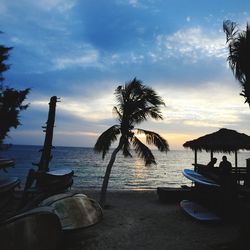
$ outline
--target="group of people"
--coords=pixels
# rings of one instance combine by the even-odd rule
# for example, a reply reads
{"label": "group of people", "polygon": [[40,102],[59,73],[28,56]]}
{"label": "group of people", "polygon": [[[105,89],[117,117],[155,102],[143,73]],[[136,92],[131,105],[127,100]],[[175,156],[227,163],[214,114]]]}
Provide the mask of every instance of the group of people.
{"label": "group of people", "polygon": [[[219,165],[218,172],[223,175],[230,174],[232,170],[232,164],[228,161],[226,156],[224,155],[222,158],[222,160]],[[208,163],[206,167],[207,167],[207,170],[212,170],[213,172],[216,162],[217,162],[217,158],[212,158],[210,162]]]}
{"label": "group of people", "polygon": [[215,199],[215,203],[217,201],[218,208],[219,213],[223,214],[223,216],[230,216],[231,213],[237,209],[237,196],[237,184],[235,179],[233,175],[232,174],[232,164],[228,161],[226,156],[224,155],[221,162],[220,161],[219,167],[215,167],[216,161],[217,163],[217,158],[212,158],[210,162],[205,167],[204,165],[204,170],[203,174],[217,182],[220,186],[220,190],[218,198],[217,197],[218,200]]}
{"label": "group of people", "polygon": [[230,178],[232,170],[232,164],[228,161],[226,156],[224,155],[222,158],[222,160],[219,165],[219,167],[215,167],[216,161],[217,163],[217,158],[212,158],[210,162],[206,165],[202,165],[198,167],[198,172],[217,181],[222,182],[226,179]]}

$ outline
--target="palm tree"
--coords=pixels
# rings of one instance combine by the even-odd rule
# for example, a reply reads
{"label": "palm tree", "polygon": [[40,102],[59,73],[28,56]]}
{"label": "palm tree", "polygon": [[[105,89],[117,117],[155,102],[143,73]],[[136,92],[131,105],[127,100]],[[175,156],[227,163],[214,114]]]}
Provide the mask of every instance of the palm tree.
{"label": "palm tree", "polygon": [[135,78],[123,86],[118,86],[115,91],[116,98],[118,102],[117,106],[112,109],[117,118],[119,123],[112,126],[100,135],[94,147],[95,151],[102,152],[103,160],[112,143],[116,141],[119,136],[119,142],[112,154],[106,170],[101,191],[100,204],[104,206],[105,204],[106,194],[109,178],[117,153],[121,150],[125,157],[132,157],[131,152],[131,146],[133,146],[138,156],[144,160],[145,165],[156,164],[155,159],[150,149],[143,143],[139,140],[136,134],[145,134],[147,144],[153,144],[162,152],[167,152],[169,148],[167,141],[158,134],[151,131],[140,129],[136,129],[135,125],[147,120],[150,117],[157,120],[159,119],[163,119],[160,111],[160,107],[165,105],[165,104],[161,97],[157,95],[155,91],[152,89],[143,85],[141,81]]}
{"label": "palm tree", "polygon": [[246,27],[246,31],[240,31],[237,27],[236,23],[229,20],[223,22],[223,29],[226,34],[229,52],[228,60],[231,68],[235,77],[240,83],[242,86],[242,90],[241,95],[245,98],[245,102],[247,102],[250,106],[250,27],[248,23]]}

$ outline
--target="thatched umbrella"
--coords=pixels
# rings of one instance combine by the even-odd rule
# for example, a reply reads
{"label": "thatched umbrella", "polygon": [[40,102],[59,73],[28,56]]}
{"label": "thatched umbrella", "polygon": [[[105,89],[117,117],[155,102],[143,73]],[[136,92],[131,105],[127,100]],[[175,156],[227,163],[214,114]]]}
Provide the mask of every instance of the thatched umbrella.
{"label": "thatched umbrella", "polygon": [[237,131],[223,128],[218,131],[198,138],[194,140],[185,142],[183,146],[187,148],[191,148],[195,153],[195,164],[197,164],[197,151],[207,150],[205,151],[210,152],[211,152],[211,159],[213,156],[213,152],[231,153],[234,152],[235,154],[235,167],[237,167],[237,151],[240,150],[250,150],[250,136],[247,135],[243,133],[238,133]]}

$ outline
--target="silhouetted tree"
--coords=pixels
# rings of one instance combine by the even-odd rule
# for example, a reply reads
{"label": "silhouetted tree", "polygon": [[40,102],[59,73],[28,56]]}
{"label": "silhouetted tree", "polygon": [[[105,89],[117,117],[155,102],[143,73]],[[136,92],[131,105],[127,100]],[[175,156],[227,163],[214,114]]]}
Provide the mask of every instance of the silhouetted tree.
{"label": "silhouetted tree", "polygon": [[0,78],[1,88],[2,90],[3,80],[4,82],[3,72],[4,72],[8,70],[10,66],[6,64],[5,65],[5,61],[9,58],[9,51],[13,48],[11,47],[6,47],[2,45],[0,45]]}
{"label": "silhouetted tree", "polygon": [[17,90],[13,88],[10,88],[4,85],[4,81],[3,72],[7,71],[11,67],[4,62],[9,58],[9,52],[13,47],[6,47],[0,44],[0,145],[2,144],[5,138],[12,127],[17,128],[21,124],[19,120],[20,119],[19,115],[21,111],[27,109],[28,104],[24,105],[22,104],[30,90],[29,88],[22,90]]}
{"label": "silhouetted tree", "polygon": [[29,89],[27,89],[19,91],[12,88],[5,88],[7,89],[3,90],[0,96],[0,145],[2,144],[4,139],[8,134],[8,133],[12,127],[16,128],[21,124],[19,120],[19,115],[20,111],[27,109],[28,105],[29,104],[23,105],[22,104],[24,100],[25,100],[28,93],[29,93]]}
{"label": "silhouetted tree", "polygon": [[245,98],[245,102],[247,102],[250,106],[250,27],[248,23],[246,26],[246,31],[240,31],[237,27],[236,23],[229,20],[223,22],[223,29],[226,34],[228,47],[229,51],[228,61],[231,68],[235,77],[240,83],[242,86],[242,90],[241,95]]}
{"label": "silhouetted tree", "polygon": [[132,157],[131,152],[131,146],[133,146],[138,156],[144,160],[145,165],[156,164],[155,159],[150,149],[140,141],[136,134],[145,134],[146,138],[146,142],[150,145],[153,144],[162,152],[167,152],[169,148],[167,141],[158,134],[154,132],[146,130],[135,128],[135,125],[139,124],[146,120],[150,117],[157,120],[159,119],[163,119],[159,108],[165,104],[161,97],[157,95],[154,90],[142,84],[143,83],[135,78],[123,86],[118,86],[115,91],[116,98],[118,102],[117,106],[112,109],[117,118],[119,123],[111,127],[100,135],[95,145],[94,149],[98,152],[102,152],[102,157],[104,158],[112,143],[116,141],[119,135],[120,136],[118,145],[113,152],[107,167],[103,182],[100,199],[100,203],[103,207],[105,205],[106,193],[111,170],[115,160],[117,153],[121,150],[125,157]]}

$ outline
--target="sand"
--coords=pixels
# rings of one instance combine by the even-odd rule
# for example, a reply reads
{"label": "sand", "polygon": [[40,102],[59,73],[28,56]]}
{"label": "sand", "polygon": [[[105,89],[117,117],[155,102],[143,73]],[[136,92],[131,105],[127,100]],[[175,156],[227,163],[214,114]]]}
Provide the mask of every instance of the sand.
{"label": "sand", "polygon": [[[172,203],[162,204],[159,200],[156,191],[108,191],[107,200],[108,208],[103,210],[103,218],[101,222],[91,227],[65,234],[65,245],[66,249],[71,250],[89,249],[90,250],[109,250],[113,249],[122,250],[131,250],[135,249],[152,250],[189,250],[227,249],[224,243],[232,241],[238,237],[239,227],[232,223],[203,223],[196,221],[183,212],[177,203]],[[98,192],[85,189],[84,193],[93,198],[98,199]]]}

